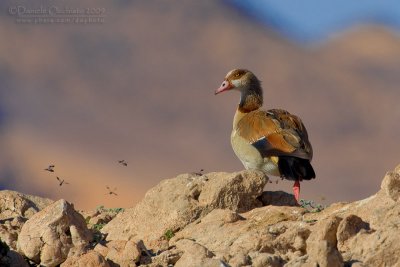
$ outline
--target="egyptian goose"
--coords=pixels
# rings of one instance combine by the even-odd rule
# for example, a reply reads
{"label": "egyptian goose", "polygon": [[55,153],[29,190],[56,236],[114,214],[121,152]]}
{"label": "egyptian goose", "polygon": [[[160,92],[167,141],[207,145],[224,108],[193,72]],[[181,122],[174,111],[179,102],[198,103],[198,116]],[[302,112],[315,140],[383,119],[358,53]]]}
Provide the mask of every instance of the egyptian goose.
{"label": "egyptian goose", "polygon": [[295,198],[299,203],[300,185],[300,181],[315,178],[315,173],[310,163],[313,155],[312,147],[308,139],[308,135],[305,127],[299,117],[295,116],[284,110],[278,109],[273,109],[265,111],[260,109],[263,103],[263,95],[260,82],[252,72],[244,69],[234,69],[227,74],[222,84],[214,93],[217,94],[230,90],[238,90],[241,94],[240,101],[233,120],[233,129],[231,135],[231,142],[234,152],[241,161],[246,169],[255,169],[260,170],[267,174],[281,177],[286,179],[295,181],[293,188]]}

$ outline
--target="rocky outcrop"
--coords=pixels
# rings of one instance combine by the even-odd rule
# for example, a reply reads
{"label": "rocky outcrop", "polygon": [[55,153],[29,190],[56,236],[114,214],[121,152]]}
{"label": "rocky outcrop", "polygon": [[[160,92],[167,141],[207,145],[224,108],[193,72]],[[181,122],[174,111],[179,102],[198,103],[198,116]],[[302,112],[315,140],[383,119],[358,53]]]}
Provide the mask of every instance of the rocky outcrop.
{"label": "rocky outcrop", "polygon": [[17,238],[21,229],[23,224],[31,217],[36,213],[52,203],[54,202],[49,199],[28,195],[22,194],[18,192],[7,190],[2,190],[0,193],[0,239],[8,245],[12,250],[16,250],[16,246]]}
{"label": "rocky outcrop", "polygon": [[235,173],[210,173],[206,175],[187,174],[181,175],[175,178],[164,180],[158,185],[147,192],[144,199],[133,208],[126,210],[120,214],[103,228],[102,232],[108,235],[106,240],[125,240],[132,239],[142,240],[147,244],[155,242],[164,236],[167,231],[176,232],[183,228],[188,224],[204,216],[213,210],[219,208],[228,209],[239,212],[244,212],[263,205],[257,198],[262,192],[264,187],[268,180],[266,176],[259,172],[244,171]]}
{"label": "rocky outcrop", "polygon": [[[258,199],[264,207],[257,203],[248,209],[240,210],[233,206],[215,205],[204,213],[200,212],[198,218],[192,221],[186,220],[186,224],[174,232],[165,249],[160,251],[154,242],[145,242],[146,250],[157,252],[144,263],[148,266],[165,266],[169,265],[184,266],[326,266],[348,266],[355,264],[370,266],[392,266],[400,261],[398,254],[399,246],[396,242],[396,237],[400,232],[397,228],[399,212],[397,192],[399,188],[397,181],[399,171],[387,173],[382,183],[382,189],[372,197],[352,203],[336,203],[323,210],[308,210],[293,204],[291,195],[281,192],[265,192],[261,194],[256,190],[253,195],[259,194]],[[169,191],[168,199],[176,199],[181,195],[190,195],[183,190]],[[209,198],[207,203],[219,203],[211,199],[224,199],[224,195],[213,198]],[[152,199],[157,198],[157,194],[152,195]],[[161,216],[156,220],[164,220]],[[194,194],[201,196],[202,192]],[[119,220],[117,215],[115,223]],[[163,200],[163,195],[158,196]],[[162,192],[164,188],[158,188]]]}
{"label": "rocky outcrop", "polygon": [[52,203],[54,201],[49,199],[28,195],[13,191],[7,190],[2,190],[0,193],[0,220],[10,220],[17,217],[28,219],[36,213]]}
{"label": "rocky outcrop", "polygon": [[[204,175],[185,174],[162,182],[147,193],[143,201],[133,208],[123,211],[119,209],[99,209],[94,212],[85,212],[86,221],[64,200],[59,200],[28,218],[20,217],[26,213],[17,212],[7,221],[9,230],[14,225],[22,231],[10,232],[8,236],[18,236],[18,251],[33,262],[46,266],[102,266],[106,267],[127,266],[145,266],[149,267],[170,266],[219,266],[289,267],[318,266],[322,267],[345,266],[400,266],[400,244],[397,239],[400,234],[400,165],[393,171],[386,174],[377,193],[369,198],[351,203],[335,203],[324,209],[308,209],[297,205],[290,194],[282,192],[262,192],[267,180],[261,173],[247,171],[232,173],[212,173]],[[28,266],[22,256],[4,245],[0,252],[0,264],[6,263],[12,266]],[[101,233],[96,229],[97,236],[92,240],[86,224],[93,228],[105,225]]]}
{"label": "rocky outcrop", "polygon": [[86,223],[82,215],[76,212],[71,204],[61,199],[35,214],[24,224],[18,237],[17,247],[19,252],[26,257],[36,263],[45,266],[55,266],[60,264],[66,260],[73,252],[78,253],[84,249],[92,238],[91,233],[86,227]]}
{"label": "rocky outcrop", "polygon": [[28,264],[19,253],[16,252],[17,248],[17,242],[18,236],[24,223],[36,213],[52,203],[54,202],[52,200],[35,196],[23,194],[18,192],[7,190],[2,190],[0,193],[0,239],[2,246],[8,250],[3,252],[0,258],[0,266],[28,266]]}

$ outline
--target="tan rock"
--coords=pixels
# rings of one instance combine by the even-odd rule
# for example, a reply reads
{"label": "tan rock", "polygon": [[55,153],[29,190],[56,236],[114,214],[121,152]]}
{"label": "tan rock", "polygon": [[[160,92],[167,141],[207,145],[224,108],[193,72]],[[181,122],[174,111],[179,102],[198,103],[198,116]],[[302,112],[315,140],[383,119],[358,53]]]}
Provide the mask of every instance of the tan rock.
{"label": "tan rock", "polygon": [[170,250],[167,250],[157,255],[153,256],[142,256],[140,259],[140,265],[138,266],[148,267],[152,267],[175,266],[176,262],[180,259],[184,252],[175,248],[171,248]]}
{"label": "tan rock", "polygon": [[384,190],[387,195],[394,201],[399,201],[400,197],[400,173],[398,172],[388,172],[384,178],[381,185],[381,189]]}
{"label": "tan rock", "polygon": [[79,211],[79,212],[85,219],[88,224],[88,228],[93,228],[93,226],[98,225],[104,225],[106,224],[113,219],[116,215],[124,210],[125,209],[111,209],[113,208],[108,209],[102,206],[101,206],[96,209],[97,210],[89,211]]}
{"label": "tan rock", "polygon": [[203,246],[191,240],[184,239],[177,242],[176,245],[177,249],[183,251],[183,254],[180,259],[176,262],[175,267],[197,267],[201,266],[208,267],[221,267],[223,263],[221,260],[213,258],[214,254],[212,253]]}
{"label": "tan rock", "polygon": [[61,199],[35,214],[24,224],[19,235],[17,245],[18,251],[33,261],[44,266],[55,266],[66,260],[68,254],[74,249],[78,251],[82,248],[86,246],[91,239],[91,233],[87,228],[84,218],[74,210],[73,205]]}
{"label": "tan rock", "polygon": [[313,226],[312,232],[309,237],[307,241],[307,245],[308,247],[309,242],[320,241],[320,240],[327,241],[330,246],[335,247],[336,247],[337,243],[337,240],[336,235],[338,227],[342,219],[341,218],[336,216],[333,216],[326,219],[327,220],[322,220]]}
{"label": "tan rock", "polygon": [[347,240],[359,233],[362,229],[367,230],[369,230],[369,224],[365,222],[359,217],[355,215],[351,214],[351,215],[346,216],[340,223],[337,230],[337,239],[338,243],[337,246],[340,252],[344,252],[349,250],[349,246],[346,246]]}
{"label": "tan rock", "polygon": [[336,237],[337,229],[341,220],[342,219],[338,217],[334,216],[324,220],[323,220],[314,225],[311,233],[309,237],[306,242],[307,246],[307,250],[308,258],[307,262],[310,264],[316,264],[321,267],[330,267],[343,266],[343,259],[341,255],[337,249],[337,239]]}
{"label": "tan rock", "polygon": [[[218,209],[211,212],[202,219],[192,223],[177,233],[170,241],[170,245],[173,246],[182,239],[196,240],[196,242],[214,253],[216,258],[229,262],[230,265],[250,264],[253,260],[247,256],[255,252],[262,252],[271,254],[278,253],[286,253],[291,250],[295,250],[292,244],[294,242],[297,231],[305,231],[304,228],[308,225],[301,225],[294,227],[295,222],[301,219],[302,215],[302,209],[295,207],[282,207],[266,206],[268,207],[257,208],[240,215],[243,219],[232,222],[226,220],[232,213],[232,211]],[[307,234],[303,233],[306,239]]]}
{"label": "tan rock", "polygon": [[[366,266],[395,266],[396,264],[400,264],[400,245],[398,241],[398,237],[400,233],[398,226],[391,221],[383,228],[375,229],[369,232],[365,231],[361,231],[352,238],[348,240],[346,244],[349,249],[344,255],[344,259],[348,261],[354,260],[358,260]],[[400,211],[398,209],[398,216],[400,215]]]}
{"label": "tan rock", "polygon": [[311,263],[307,262],[308,258],[308,255],[304,255],[299,257],[293,258],[287,262],[284,266],[287,267],[317,267],[317,264],[315,263]]}
{"label": "tan rock", "polygon": [[400,174],[400,164],[396,166],[394,170],[394,172],[395,172],[399,174]]}
{"label": "tan rock", "polygon": [[11,218],[17,217],[30,218],[31,216],[54,202],[54,201],[49,199],[20,193],[18,192],[7,190],[0,190],[0,220],[13,219]]}
{"label": "tan rock", "polygon": [[311,247],[307,250],[308,256],[308,263],[315,266],[326,267],[339,267],[344,265],[342,256],[339,252],[336,247],[332,247],[330,243],[326,240],[322,240],[320,241],[316,241],[309,246]]}
{"label": "tan rock", "polygon": [[22,226],[28,218],[45,207],[54,202],[49,199],[28,195],[13,191],[5,190],[0,190],[0,220],[3,221],[0,225],[0,240],[4,241],[8,246],[14,250],[18,248],[16,246],[18,235],[21,230]]}
{"label": "tan rock", "polygon": [[132,238],[142,240],[147,244],[152,241],[162,238],[168,230],[174,232],[217,208],[225,208],[235,211],[246,211],[262,204],[256,199],[261,193],[267,181],[267,177],[258,172],[250,171],[243,171],[235,173],[211,173],[201,176],[189,174],[180,175],[175,178],[165,180],[147,192],[144,199],[133,208],[125,211],[119,214],[101,230],[103,233],[108,234],[107,240],[128,240]]}
{"label": "tan rock", "polygon": [[251,259],[247,254],[242,251],[238,251],[237,253],[230,258],[229,263],[228,261],[229,266],[236,267],[242,266],[246,266],[251,265]]}
{"label": "tan rock", "polygon": [[15,217],[11,220],[7,220],[2,224],[0,224],[0,240],[1,240],[7,244],[11,249],[16,250],[17,250],[17,241],[19,232],[20,232],[23,225],[27,219],[17,216],[19,217]]}
{"label": "tan rock", "polygon": [[11,227],[9,223],[7,224],[1,224],[0,227],[0,240],[4,242],[11,248],[15,250],[17,246],[18,232],[19,234],[20,229],[18,229],[16,230]]}
{"label": "tan rock", "polygon": [[118,266],[135,267],[137,262],[138,262],[141,255],[141,251],[137,243],[131,240],[128,241],[124,240],[114,240],[106,244],[107,249],[107,254],[105,258],[110,262],[110,266]]}
{"label": "tan rock", "polygon": [[251,254],[252,262],[252,267],[279,267],[284,265],[284,261],[279,256],[267,253],[256,253],[252,255]]}
{"label": "tan rock", "polygon": [[239,212],[245,212],[257,207],[261,207],[262,203],[257,198],[262,194],[264,186],[268,182],[268,178],[262,173],[250,171],[241,171],[243,172],[228,174],[219,174],[217,173],[207,174],[208,182],[203,185],[198,199],[201,206],[209,209],[228,209]]}
{"label": "tan rock", "polygon": [[[298,221],[285,221],[273,226],[269,227],[268,232],[273,234],[274,238],[272,241],[269,241],[269,245],[272,250],[279,255],[285,256],[290,259],[294,257],[298,257],[304,255],[306,252],[306,242],[311,232],[308,224],[305,224]],[[279,230],[276,232],[270,230],[274,229],[274,228]],[[284,231],[279,231],[283,226]],[[268,243],[263,245],[268,247]]]}
{"label": "tan rock", "polygon": [[98,252],[100,254],[104,257],[106,257],[109,249],[108,248],[108,247],[100,243],[99,243],[94,247],[94,251]]}
{"label": "tan rock", "polygon": [[[257,177],[258,173],[246,172],[231,174],[211,174],[200,176],[183,175],[160,184],[148,192],[144,200],[135,208],[121,213],[105,227],[113,227],[112,236],[122,236],[123,240],[111,240],[107,243],[97,244],[94,256],[98,264],[107,258],[109,266],[133,266],[137,265],[149,267],[172,266],[272,266],[305,267],[342,266],[350,263],[355,266],[400,266],[400,243],[397,238],[400,234],[400,208],[397,197],[397,171],[386,174],[382,184],[381,190],[371,197],[351,203],[335,203],[320,212],[309,212],[300,207],[280,205],[279,198],[286,205],[291,205],[281,198],[282,194],[277,195],[265,193],[258,199],[269,198],[269,206],[258,207],[260,203],[256,198],[263,177]],[[66,241],[66,236],[53,234],[54,240],[46,237],[50,234],[45,231],[40,235],[36,233],[34,227],[30,225],[34,238],[30,240],[31,246],[38,246],[41,251],[40,257],[52,255],[57,258],[64,249],[61,244],[58,249],[44,251],[49,245],[58,244],[55,240]],[[23,217],[15,217],[0,226],[0,233],[12,243],[18,232],[12,232],[13,227],[20,228],[24,221]],[[80,260],[82,252],[73,245],[69,249],[67,265]],[[110,219],[100,213],[92,213],[93,224]],[[57,229],[60,219],[58,213],[54,212],[51,229]],[[241,190],[248,192],[236,198],[232,194]],[[28,235],[22,230],[17,245]],[[47,208],[33,216],[22,228],[37,216],[44,212]],[[136,238],[145,236],[145,243]],[[45,237],[44,242],[37,245],[35,240],[43,241]],[[41,221],[34,225],[47,225]],[[242,208],[251,210],[241,213]],[[43,260],[43,266],[55,266],[50,264],[46,265]],[[244,176],[250,181],[243,181]]]}
{"label": "tan rock", "polygon": [[61,267],[110,267],[109,263],[106,261],[102,255],[95,251],[90,251],[88,252],[78,256],[74,256],[67,258],[68,259],[59,266]]}

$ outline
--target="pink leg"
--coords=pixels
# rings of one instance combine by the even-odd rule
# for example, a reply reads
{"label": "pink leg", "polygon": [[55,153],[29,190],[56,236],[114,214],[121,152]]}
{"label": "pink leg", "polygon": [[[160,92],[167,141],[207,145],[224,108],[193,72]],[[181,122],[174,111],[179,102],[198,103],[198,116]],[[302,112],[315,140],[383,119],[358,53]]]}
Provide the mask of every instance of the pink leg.
{"label": "pink leg", "polygon": [[293,188],[294,196],[297,202],[299,203],[300,187],[300,181],[298,180],[296,180],[293,186]]}

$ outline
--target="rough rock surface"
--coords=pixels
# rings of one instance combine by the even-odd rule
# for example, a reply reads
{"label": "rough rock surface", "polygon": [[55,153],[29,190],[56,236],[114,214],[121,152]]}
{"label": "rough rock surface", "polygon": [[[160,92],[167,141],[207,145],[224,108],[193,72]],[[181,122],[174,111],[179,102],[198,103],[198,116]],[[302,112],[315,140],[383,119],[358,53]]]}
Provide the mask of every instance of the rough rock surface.
{"label": "rough rock surface", "polygon": [[[7,221],[8,226],[0,230],[14,237],[18,234],[18,247],[27,257],[44,266],[111,266],[144,266],[148,267],[173,266],[223,266],[286,267],[383,266],[400,266],[400,199],[400,165],[392,172],[388,172],[382,182],[380,191],[368,198],[351,203],[335,203],[322,210],[308,210],[292,202],[292,196],[283,192],[261,192],[267,179],[257,172],[215,173],[199,176],[188,174],[164,181],[148,192],[144,200],[134,208],[120,213],[113,220],[114,214],[110,216],[111,209],[88,213],[87,220],[88,225],[106,224],[104,234],[109,234],[107,240],[101,239],[93,241],[92,246],[82,249],[89,241],[84,220],[66,201],[60,200],[34,215],[26,222],[20,214]],[[28,266],[21,255],[4,247],[0,252],[0,264],[6,263],[12,266]],[[22,226],[21,232],[8,232],[12,225]]]}
{"label": "rough rock surface", "polygon": [[177,249],[183,251],[183,254],[180,259],[176,262],[175,267],[195,267],[199,266],[210,267],[218,267],[223,266],[223,261],[217,259],[213,259],[214,254],[205,247],[191,240],[186,239],[176,242]]}
{"label": "rough rock surface", "polygon": [[229,209],[235,211],[243,212],[262,205],[262,204],[257,198],[262,192],[264,187],[268,180],[266,176],[259,172],[247,171],[233,173],[210,173],[206,175],[184,174],[172,179],[165,180],[147,192],[144,199],[133,208],[125,211],[119,214],[109,223],[101,231],[108,235],[106,240],[127,240],[131,238],[138,239],[142,239],[146,245],[159,239],[168,231],[176,232],[195,220],[204,216],[214,209],[219,208]]}
{"label": "rough rock surface", "polygon": [[47,206],[53,203],[55,201],[48,199],[35,196],[27,195],[18,192],[7,190],[0,190],[0,221],[7,220],[17,217],[20,217],[28,219],[33,215]]}
{"label": "rough rock surface", "polygon": [[25,195],[18,192],[7,190],[2,190],[0,193],[0,239],[8,245],[11,249],[16,250],[16,244],[18,235],[24,223],[28,219],[34,214],[41,210],[52,203],[52,200],[29,195]]}
{"label": "rough rock surface", "polygon": [[110,267],[109,263],[108,263],[102,255],[95,251],[90,251],[88,252],[78,256],[77,255],[70,257],[64,262],[59,266],[61,267]]}
{"label": "rough rock surface", "polygon": [[30,195],[26,195],[18,192],[7,190],[0,190],[0,240],[6,244],[9,248],[8,252],[3,255],[0,260],[0,266],[28,266],[28,264],[21,255],[16,252],[17,248],[17,239],[23,225],[30,217],[52,203],[54,202],[49,199]]}
{"label": "rough rock surface", "polygon": [[139,260],[141,255],[141,250],[138,244],[130,239],[129,241],[123,240],[117,240],[115,241],[111,241],[104,245],[100,244],[97,245],[94,250],[100,253],[109,263],[111,267],[115,266],[119,266],[134,267]]}
{"label": "rough rock surface", "polygon": [[44,266],[55,266],[65,261],[69,253],[74,250],[78,252],[84,248],[91,239],[91,233],[87,228],[84,218],[74,210],[73,206],[64,200],[61,199],[35,214],[24,224],[18,237],[18,251],[29,259]]}

